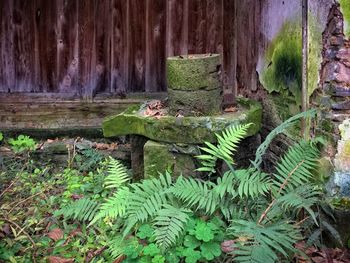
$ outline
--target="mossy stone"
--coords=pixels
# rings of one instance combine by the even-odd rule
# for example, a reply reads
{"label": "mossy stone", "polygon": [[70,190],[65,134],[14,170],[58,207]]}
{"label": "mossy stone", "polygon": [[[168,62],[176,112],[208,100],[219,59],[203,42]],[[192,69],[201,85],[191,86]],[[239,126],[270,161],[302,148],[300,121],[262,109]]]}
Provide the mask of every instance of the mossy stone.
{"label": "mossy stone", "polygon": [[191,155],[187,154],[177,153],[172,151],[172,144],[161,143],[150,140],[144,145],[144,178],[149,178],[158,177],[160,173],[164,174],[167,170],[172,172],[172,176],[177,176],[181,175],[188,176],[192,176],[196,173],[194,171],[196,168],[194,159]]}
{"label": "mossy stone", "polygon": [[171,114],[175,114],[180,111],[184,116],[209,115],[213,115],[217,114],[221,112],[222,94],[221,89],[207,90],[187,91],[179,90],[175,90],[168,88],[169,100],[169,109]]}
{"label": "mossy stone", "polygon": [[220,54],[204,54],[202,55],[196,55],[169,57],[167,60],[167,75],[168,87],[174,90],[195,90],[208,89],[206,90],[217,89],[221,85],[218,76],[218,72],[220,65]]}
{"label": "mossy stone", "polygon": [[221,114],[222,115],[195,117],[191,116],[187,117],[163,116],[157,118],[146,116],[140,114],[141,106],[137,107],[132,107],[120,114],[106,118],[103,122],[103,132],[105,137],[109,137],[134,134],[144,136],[150,139],[162,142],[196,144],[201,144],[206,141],[211,142],[215,142],[216,138],[214,133],[219,133],[229,126],[234,125],[251,123],[252,124],[249,128],[246,137],[256,134],[261,129],[262,113],[262,107],[260,103],[253,100],[237,97],[237,102],[240,108],[237,112]]}

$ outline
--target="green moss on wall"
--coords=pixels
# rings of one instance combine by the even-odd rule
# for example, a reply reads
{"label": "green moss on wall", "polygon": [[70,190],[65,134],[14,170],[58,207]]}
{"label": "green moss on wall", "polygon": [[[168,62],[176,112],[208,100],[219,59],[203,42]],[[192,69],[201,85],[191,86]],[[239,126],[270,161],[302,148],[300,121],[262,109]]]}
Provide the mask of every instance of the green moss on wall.
{"label": "green moss on wall", "polygon": [[[298,16],[294,21],[286,21],[279,32],[270,44],[265,55],[265,64],[261,74],[261,81],[266,90],[270,93],[277,93],[275,96],[282,98],[277,103],[277,107],[284,110],[281,117],[282,121],[294,113],[300,111],[301,99],[302,73],[302,41],[301,20]],[[309,48],[308,71],[308,95],[311,96],[318,86],[319,76],[319,70],[322,60],[322,32],[321,23],[318,23],[316,18],[313,14],[309,13]],[[289,106],[294,104],[292,110]],[[289,113],[285,111],[290,110]]]}
{"label": "green moss on wall", "polygon": [[343,13],[344,19],[344,31],[346,35],[346,36],[350,36],[350,1],[348,0],[339,0],[341,12]]}
{"label": "green moss on wall", "polygon": [[270,93],[274,91],[280,93],[286,94],[291,93],[297,102],[301,100],[301,85],[302,77],[301,79],[302,57],[301,48],[302,46],[300,24],[290,22],[286,22],[267,50],[265,61],[267,65],[265,67],[262,73],[262,81],[264,86]]}

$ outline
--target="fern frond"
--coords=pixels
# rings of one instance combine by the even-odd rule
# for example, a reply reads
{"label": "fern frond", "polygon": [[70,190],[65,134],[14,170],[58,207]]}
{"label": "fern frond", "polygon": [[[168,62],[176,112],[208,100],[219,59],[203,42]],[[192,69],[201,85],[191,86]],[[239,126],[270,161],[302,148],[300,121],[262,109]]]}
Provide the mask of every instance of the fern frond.
{"label": "fern frond", "polygon": [[183,231],[189,219],[188,212],[189,214],[190,210],[183,209],[174,207],[169,205],[164,205],[162,209],[158,211],[156,216],[153,222],[154,227],[156,228],[154,232],[156,242],[160,249],[166,249],[175,244],[180,235]]}
{"label": "fern frond", "polygon": [[277,194],[284,193],[288,192],[297,187],[309,182],[313,175],[312,172],[317,167],[318,163],[319,152],[310,142],[302,141],[301,142],[292,146],[276,166],[276,172],[274,175],[274,182],[276,186],[280,189]]}
{"label": "fern frond", "polygon": [[244,217],[243,214],[244,214],[243,209],[242,207],[233,202],[229,199],[225,199],[220,203],[219,208],[224,217],[227,221],[231,221],[231,220]]}
{"label": "fern frond", "polygon": [[244,242],[236,244],[234,246],[235,249],[234,252],[235,257],[234,258],[235,262],[244,263],[260,263],[273,262],[277,262],[278,258],[278,257],[274,251],[268,246],[262,244],[251,242]]}
{"label": "fern frond", "polygon": [[302,185],[294,190],[278,198],[275,203],[275,206],[279,206],[285,210],[299,210],[302,208],[306,210],[314,220],[317,225],[316,215],[311,207],[317,203],[322,192],[313,185]]}
{"label": "fern frond", "polygon": [[58,216],[63,215],[65,219],[71,219],[80,221],[85,222],[90,222],[95,216],[98,210],[99,206],[100,205],[96,202],[87,198],[83,198],[78,200],[77,200],[55,212],[53,216]]}
{"label": "fern frond", "polygon": [[172,184],[172,179],[170,174],[166,173],[165,175],[160,174],[159,178],[147,179],[140,183],[135,183],[130,185],[130,193],[128,199],[126,214],[127,218],[127,225],[124,231],[124,236],[128,233],[137,222],[143,223],[153,216],[161,209],[163,205],[168,203],[167,193]]}
{"label": "fern frond", "polygon": [[229,164],[233,164],[234,162],[232,158],[232,155],[237,148],[239,143],[245,136],[249,127],[252,124],[246,124],[242,125],[236,125],[238,126],[233,125],[227,128],[223,131],[222,135],[216,134],[217,140],[217,145],[207,142],[205,141],[206,147],[200,147],[201,150],[206,153],[195,157],[199,159],[202,166],[196,170],[201,171],[210,172],[214,173],[215,171],[216,161],[219,159],[225,160],[224,161]]}
{"label": "fern frond", "polygon": [[173,194],[175,196],[185,203],[185,207],[197,209],[203,209],[206,213],[211,214],[216,210],[220,202],[219,196],[212,190],[214,185],[214,184],[208,181],[205,182],[197,179],[189,178],[185,178],[180,176],[172,188],[171,191]]}
{"label": "fern frond", "polygon": [[256,157],[254,161],[252,162],[253,166],[258,170],[262,162],[262,158],[269,146],[273,139],[279,134],[283,132],[288,128],[295,124],[296,122],[302,118],[311,118],[315,117],[317,112],[314,108],[305,112],[302,112],[290,118],[278,126],[273,130],[269,133],[265,140],[258,148],[255,155]]}
{"label": "fern frond", "polygon": [[237,179],[235,175],[232,171],[226,171],[222,177],[218,177],[217,180],[216,184],[213,188],[213,190],[217,196],[218,196],[222,199],[226,196],[228,196],[229,195],[231,200],[238,196],[238,193],[235,191],[234,186],[236,183]]}
{"label": "fern frond", "polygon": [[111,157],[109,157],[108,163],[108,167],[107,171],[108,175],[105,179],[105,184],[106,188],[116,188],[120,187],[130,180],[126,167],[118,160],[115,159]]}
{"label": "fern frond", "polygon": [[100,205],[99,211],[94,218],[90,223],[90,225],[91,225],[98,221],[99,219],[106,218],[114,219],[119,218],[125,216],[127,207],[128,205],[128,198],[130,194],[129,188],[125,187],[122,187],[110,197],[106,199],[104,203]]}
{"label": "fern frond", "polygon": [[261,197],[265,196],[268,192],[270,192],[274,186],[272,181],[269,175],[261,172],[254,169],[246,169],[244,170],[239,170],[235,172],[236,177],[239,183],[238,188],[238,193],[241,198],[244,197],[252,198]]}
{"label": "fern frond", "polygon": [[[274,224],[268,225],[260,225],[253,221],[241,220],[233,220],[228,230],[228,234],[240,239],[247,240],[242,243],[242,245],[249,248],[244,249],[239,247],[237,252],[242,254],[241,262],[247,262],[247,256],[249,255],[253,257],[254,253],[261,255],[262,251],[259,247],[263,247],[267,257],[276,259],[278,254],[281,254],[288,259],[289,254],[297,251],[294,246],[294,243],[303,238],[302,237],[297,227],[285,221],[280,221]],[[248,255],[246,251],[251,251]],[[258,260],[257,262],[262,262]]]}

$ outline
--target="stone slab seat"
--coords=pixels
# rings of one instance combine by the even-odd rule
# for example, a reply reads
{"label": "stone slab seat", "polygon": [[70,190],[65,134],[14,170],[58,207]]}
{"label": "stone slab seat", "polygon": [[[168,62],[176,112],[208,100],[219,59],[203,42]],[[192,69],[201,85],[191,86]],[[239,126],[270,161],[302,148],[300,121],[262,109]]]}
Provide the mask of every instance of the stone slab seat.
{"label": "stone slab seat", "polygon": [[252,123],[246,136],[247,137],[254,135],[260,130],[262,119],[262,106],[259,102],[249,99],[237,97],[238,111],[230,113],[224,113],[220,115],[195,117],[195,116],[184,117],[162,116],[158,118],[145,116],[140,113],[142,106],[131,107],[122,113],[114,116],[108,117],[103,121],[103,133],[105,137],[111,137],[127,135],[140,135],[159,142],[172,143],[201,144],[206,141],[211,142],[215,142],[216,138],[214,133],[219,133],[228,126],[233,125]]}

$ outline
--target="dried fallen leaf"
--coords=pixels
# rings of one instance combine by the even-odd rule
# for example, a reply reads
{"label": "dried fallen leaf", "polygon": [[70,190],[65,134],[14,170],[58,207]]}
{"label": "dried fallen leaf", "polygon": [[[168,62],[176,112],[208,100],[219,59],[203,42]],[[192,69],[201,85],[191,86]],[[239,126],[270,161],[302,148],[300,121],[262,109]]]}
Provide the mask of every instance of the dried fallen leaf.
{"label": "dried fallen leaf", "polygon": [[62,230],[58,228],[56,228],[52,230],[48,233],[48,237],[55,241],[59,240],[63,238],[64,234]]}
{"label": "dried fallen leaf", "polygon": [[224,112],[236,112],[237,110],[237,108],[235,107],[228,107],[224,109]]}
{"label": "dried fallen leaf", "polygon": [[54,256],[50,256],[47,258],[49,263],[73,263],[74,261],[74,259],[68,259],[60,257]]}

